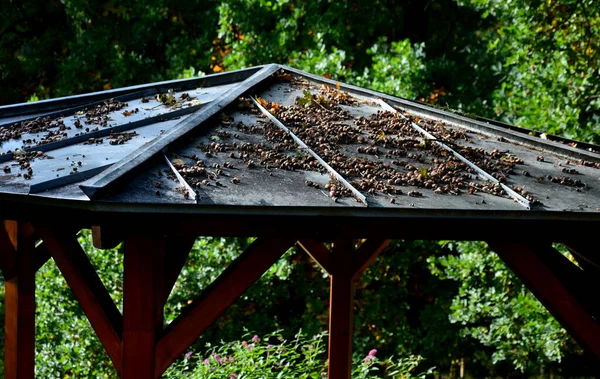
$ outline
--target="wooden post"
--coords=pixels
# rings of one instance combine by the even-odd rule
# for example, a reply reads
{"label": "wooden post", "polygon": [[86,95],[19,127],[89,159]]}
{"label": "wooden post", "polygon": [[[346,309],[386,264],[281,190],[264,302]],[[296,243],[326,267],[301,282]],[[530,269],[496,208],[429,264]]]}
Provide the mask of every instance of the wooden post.
{"label": "wooden post", "polygon": [[353,277],[355,272],[354,263],[354,253],[351,240],[341,240],[334,243],[330,269],[330,304],[329,327],[329,378],[342,379],[350,379],[351,375],[353,322]]}
{"label": "wooden post", "polygon": [[12,221],[6,221],[4,226],[15,251],[15,265],[16,276],[5,281],[5,379],[34,379],[35,357],[35,280],[36,264],[34,231],[31,224]]}
{"label": "wooden post", "polygon": [[164,271],[165,237],[161,234],[150,236],[129,236],[125,241],[124,274],[123,338],[122,345],[122,379],[155,379],[155,350],[157,339],[162,331],[163,323],[163,313],[162,300],[164,296]]}

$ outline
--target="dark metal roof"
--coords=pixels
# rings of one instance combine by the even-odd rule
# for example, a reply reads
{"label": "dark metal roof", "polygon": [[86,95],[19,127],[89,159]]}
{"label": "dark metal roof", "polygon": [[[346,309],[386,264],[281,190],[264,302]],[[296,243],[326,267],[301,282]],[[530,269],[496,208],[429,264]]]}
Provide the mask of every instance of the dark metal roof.
{"label": "dark metal roof", "polygon": [[303,214],[314,212],[339,216],[383,214],[387,217],[426,214],[430,217],[461,214],[489,218],[513,218],[597,220],[600,213],[600,147],[531,132],[512,126],[453,114],[421,104],[325,79],[284,66],[270,65],[192,79],[164,82],[38,102],[0,107],[0,209],[13,209],[15,204],[116,212],[228,214],[237,212],[271,214],[281,211]]}

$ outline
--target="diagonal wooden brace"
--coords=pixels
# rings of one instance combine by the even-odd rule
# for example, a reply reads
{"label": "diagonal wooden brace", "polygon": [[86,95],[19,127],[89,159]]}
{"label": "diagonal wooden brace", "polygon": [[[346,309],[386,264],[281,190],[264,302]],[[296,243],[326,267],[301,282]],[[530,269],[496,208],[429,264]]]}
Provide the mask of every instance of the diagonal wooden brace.
{"label": "diagonal wooden brace", "polygon": [[51,255],[73,292],[112,361],[117,372],[121,373],[121,362],[120,353],[121,347],[122,317],[87,256],[74,235],[45,228],[40,228],[40,234]]}
{"label": "diagonal wooden brace", "polygon": [[363,243],[357,251],[356,256],[354,268],[354,273],[353,278],[358,279],[362,274],[389,245],[393,240],[377,239],[369,239]]}
{"label": "diagonal wooden brace", "polygon": [[169,365],[180,355],[240,296],[296,242],[291,239],[273,239],[259,238],[252,243],[202,294],[175,320],[166,329],[163,336],[159,341],[156,347],[156,365],[155,374],[158,379]]}
{"label": "diagonal wooden brace", "polygon": [[[577,273],[572,271],[573,267],[580,270],[566,259],[561,264],[556,254],[561,255],[550,244],[511,242],[488,241],[489,246],[500,256],[507,265],[524,283],[585,350],[600,358],[600,327],[581,301],[581,294],[574,294],[579,290],[571,286],[570,282],[577,280]],[[574,266],[572,267],[564,266],[567,264]]]}
{"label": "diagonal wooden brace", "polygon": [[329,250],[320,242],[313,239],[303,239],[296,242],[326,273],[330,274],[331,266],[331,254]]}

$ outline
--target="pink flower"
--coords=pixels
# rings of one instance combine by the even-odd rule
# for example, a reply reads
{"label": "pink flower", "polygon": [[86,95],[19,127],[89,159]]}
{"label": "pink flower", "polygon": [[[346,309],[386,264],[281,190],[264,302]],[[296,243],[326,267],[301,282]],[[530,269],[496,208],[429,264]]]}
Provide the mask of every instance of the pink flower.
{"label": "pink flower", "polygon": [[209,365],[209,361],[210,360],[206,359],[203,361],[204,365]]}
{"label": "pink flower", "polygon": [[218,354],[214,354],[213,357],[215,360],[219,361],[219,357],[220,358]]}
{"label": "pink flower", "polygon": [[228,358],[229,362],[234,362],[234,360],[233,356],[231,356]]}
{"label": "pink flower", "polygon": [[230,379],[237,379],[237,374],[232,373],[231,375],[230,373]]}
{"label": "pink flower", "polygon": [[252,341],[256,342],[260,340],[259,339],[258,335],[254,335],[252,338]]}
{"label": "pink flower", "polygon": [[368,354],[368,357],[373,357],[377,354],[377,350],[376,349],[372,349]]}
{"label": "pink flower", "polygon": [[186,359],[186,360],[190,358],[193,353],[194,352],[190,351],[188,352],[184,355],[184,359]]}
{"label": "pink flower", "polygon": [[242,341],[242,346],[245,347],[248,345],[247,341]]}

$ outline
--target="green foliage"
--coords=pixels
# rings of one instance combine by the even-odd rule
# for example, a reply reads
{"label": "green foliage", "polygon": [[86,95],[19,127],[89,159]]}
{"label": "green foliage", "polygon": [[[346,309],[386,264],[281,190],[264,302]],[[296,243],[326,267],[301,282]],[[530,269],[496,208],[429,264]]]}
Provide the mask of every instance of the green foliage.
{"label": "green foliage", "polygon": [[[232,1],[158,0],[139,2],[80,0],[10,1],[2,7],[0,21],[0,104],[29,101],[167,79],[179,78],[273,62],[288,64],[313,73],[406,98],[417,99],[465,113],[475,114],[570,138],[600,143],[600,3],[591,0],[509,1],[493,0],[363,1],[236,0]],[[528,375],[555,368],[554,362],[565,362],[581,354],[566,333],[484,244],[458,242],[441,245],[420,241],[396,241],[357,282],[355,321],[355,351],[377,348],[383,356],[424,356],[443,371],[452,370],[460,359],[466,360],[469,372],[476,376],[503,375],[516,368]],[[200,338],[192,350],[206,356],[206,342],[217,352],[235,345],[215,343],[221,340],[237,341],[242,333],[241,324],[262,336],[279,329],[285,342],[296,341],[291,331],[302,330],[308,335],[318,335],[328,324],[328,277],[303,254],[290,250]],[[37,283],[37,376],[50,378],[77,377],[115,377],[110,362],[55,265],[51,261],[39,271]],[[251,240],[226,238],[199,238],[165,307],[165,321],[169,322],[245,249]],[[120,308],[122,299],[122,250],[94,250],[87,232],[79,240]],[[307,106],[325,106],[317,98],[305,96],[300,102]],[[191,357],[185,364],[195,373]],[[168,92],[162,100],[171,103]]]}
{"label": "green foliage", "polygon": [[356,85],[367,87],[381,92],[413,99],[426,94],[422,90],[427,88],[425,79],[424,50],[424,44],[415,44],[413,47],[408,39],[394,42],[388,44],[385,38],[382,38],[366,52],[372,56],[373,61],[371,66],[366,68],[362,74],[356,79]]}
{"label": "green foliage", "polygon": [[[296,334],[292,340],[286,340],[280,333],[271,333],[261,338],[255,334],[251,339],[249,334],[244,335],[243,339],[227,343],[207,344],[207,351],[203,354],[187,353],[179,363],[170,367],[164,375],[165,379],[184,377],[195,378],[264,379],[286,378],[315,379],[327,376],[326,343],[325,334],[321,333],[310,338],[301,333]],[[410,356],[396,360],[391,359],[381,361],[376,357],[377,351],[372,349],[366,356],[354,355],[352,379],[374,379],[379,378],[402,379],[422,379],[434,373],[434,367],[419,373],[417,369],[423,358],[419,356]]]}
{"label": "green foliage", "polygon": [[598,75],[600,52],[600,3],[591,0],[525,1],[517,1],[507,7],[505,2],[493,0],[468,0],[459,2],[482,11],[482,16],[493,18],[496,23],[495,32],[487,34],[488,52],[496,58],[495,73],[501,77],[501,84],[493,90],[493,105],[497,116],[510,123],[571,138],[600,143],[600,99],[597,95],[600,89],[600,79]]}
{"label": "green foliage", "polygon": [[[36,276],[36,376],[46,378],[60,378],[71,377],[82,378],[117,377],[112,364],[67,284],[54,262],[50,260],[40,270]],[[99,250],[94,248],[91,242],[91,235],[87,230],[78,239],[118,307],[122,310],[122,252],[120,248],[111,250]]]}
{"label": "green foliage", "polygon": [[458,294],[453,298],[449,316],[451,322],[462,326],[461,334],[476,339],[484,345],[493,348],[492,361],[496,363],[508,359],[513,366],[521,371],[535,372],[538,365],[547,362],[560,362],[565,352],[565,347],[568,343],[567,349],[576,349],[567,333],[502,262],[497,255],[489,251],[485,243],[477,242],[445,242],[445,246],[454,250],[455,254],[442,257],[432,257],[428,259],[433,273],[443,279],[450,279],[459,283]]}

